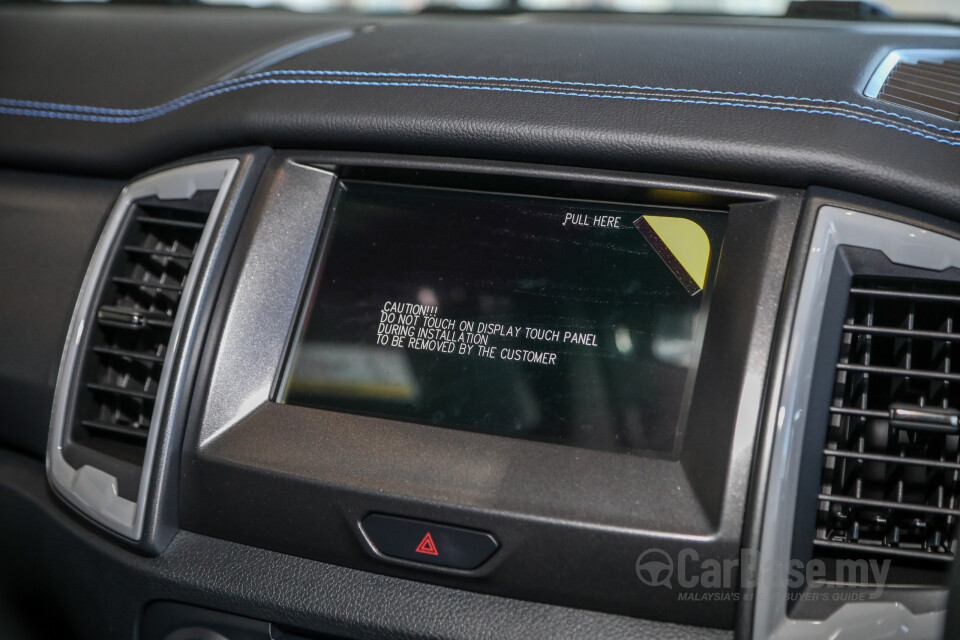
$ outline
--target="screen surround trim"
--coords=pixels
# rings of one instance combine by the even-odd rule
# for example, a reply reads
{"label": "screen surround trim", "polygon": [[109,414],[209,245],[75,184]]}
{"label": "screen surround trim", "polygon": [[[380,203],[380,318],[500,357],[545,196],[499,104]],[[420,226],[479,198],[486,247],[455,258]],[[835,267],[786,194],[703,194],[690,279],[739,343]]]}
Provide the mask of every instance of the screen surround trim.
{"label": "screen surround trim", "polygon": [[[181,523],[186,530],[289,554],[375,572],[511,597],[584,607],[600,610],[678,622],[695,614],[709,626],[732,628],[735,610],[731,600],[687,602],[682,616],[663,601],[675,592],[643,587],[633,570],[638,548],[695,549],[703,560],[735,557],[740,546],[746,488],[767,372],[765,355],[770,350],[789,251],[803,196],[799,191],[612,171],[561,168],[515,163],[342,152],[276,152],[254,200],[225,281],[203,359],[209,373],[199,376],[194,413],[208,422],[186,433],[181,479]],[[262,392],[247,406],[220,407],[229,424],[218,426],[205,406],[215,394],[212,381],[224,386],[245,377],[258,378],[257,389],[272,385],[275,399],[287,345],[296,326],[293,306],[287,316],[275,312],[270,296],[233,294],[255,263],[292,260],[284,240],[268,237],[265,215],[281,217],[282,206],[291,206],[291,215],[307,215],[302,200],[317,201],[316,195],[282,188],[285,173],[315,167],[344,179],[382,179],[419,185],[488,188],[567,197],[588,192],[591,200],[622,201],[624,197],[654,204],[690,205],[692,201],[727,210],[728,227],[720,267],[684,443],[676,459],[595,451],[261,401]],[[364,515],[376,511],[494,532],[504,547],[489,563],[473,571],[424,570],[376,557],[365,545],[358,527]],[[248,314],[274,324],[268,328],[248,325],[243,347],[221,358],[238,336],[222,332],[236,314]],[[260,350],[277,366],[271,378],[245,363],[243,352]],[[309,286],[304,270],[282,276],[303,301]],[[308,264],[320,238],[315,232],[307,241],[293,243]],[[572,570],[556,573],[559,559]],[[547,594],[542,589],[545,579],[555,586]],[[282,226],[268,233],[289,234]]]}

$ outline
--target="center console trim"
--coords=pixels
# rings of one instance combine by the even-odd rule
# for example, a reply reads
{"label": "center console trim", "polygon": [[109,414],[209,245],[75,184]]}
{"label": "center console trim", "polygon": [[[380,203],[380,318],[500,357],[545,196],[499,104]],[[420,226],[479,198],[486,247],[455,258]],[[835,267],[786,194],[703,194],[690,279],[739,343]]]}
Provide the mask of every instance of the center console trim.
{"label": "center console trim", "polygon": [[[707,626],[733,628],[735,600],[703,598],[677,608],[676,590],[642,584],[635,569],[642,551],[655,546],[677,556],[682,549],[696,549],[702,561],[736,557],[740,546],[746,486],[763,399],[769,349],[803,194],[790,190],[631,173],[510,163],[352,153],[276,152],[250,208],[225,282],[203,360],[181,464],[181,523],[186,530],[348,567],[513,597],[681,622],[694,613]],[[335,178],[370,179],[389,174],[397,183],[436,186],[431,180],[470,180],[490,191],[548,196],[580,189],[581,198],[640,204],[723,208],[729,220],[720,263],[709,320],[700,376],[684,443],[677,458],[603,452],[280,404],[269,400],[280,375],[318,246],[323,216]],[[384,513],[493,533],[503,546],[487,563],[472,571],[382,562],[363,540],[359,522],[369,513]]]}

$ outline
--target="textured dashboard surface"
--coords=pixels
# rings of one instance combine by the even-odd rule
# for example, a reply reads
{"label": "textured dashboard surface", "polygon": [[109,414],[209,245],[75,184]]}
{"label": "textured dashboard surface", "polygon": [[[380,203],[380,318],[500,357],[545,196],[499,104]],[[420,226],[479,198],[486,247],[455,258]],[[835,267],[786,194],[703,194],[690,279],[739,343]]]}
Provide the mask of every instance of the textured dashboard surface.
{"label": "textured dashboard surface", "polygon": [[481,595],[342,568],[187,533],[180,533],[160,558],[143,558],[120,548],[91,531],[50,500],[42,463],[0,449],[0,514],[17,514],[17,526],[0,526],[0,590],[13,584],[20,595],[41,594],[46,607],[64,611],[67,625],[84,632],[92,640],[131,639],[144,603],[157,600],[175,600],[347,638],[460,638],[508,640],[512,638],[548,638],[552,640],[598,638],[645,640],[716,640],[733,637],[730,632],[649,621]]}
{"label": "textured dashboard surface", "polygon": [[101,225],[123,185],[111,181],[91,180],[15,172],[0,171],[0,271],[2,298],[0,302],[0,444],[42,457],[45,453],[52,398],[68,324],[90,256]]}
{"label": "textured dashboard surface", "polygon": [[[0,53],[9,63],[0,68],[0,164],[126,176],[164,161],[208,150],[253,144],[283,147],[369,150],[530,161],[731,179],[799,187],[814,185],[841,188],[946,215],[960,216],[960,131],[955,124],[870,100],[860,93],[869,75],[892,48],[956,47],[960,29],[950,26],[755,20],[683,21],[668,18],[540,17],[333,17],[191,8],[83,7],[0,8]],[[242,69],[277,46],[348,27],[354,34],[245,74]]]}

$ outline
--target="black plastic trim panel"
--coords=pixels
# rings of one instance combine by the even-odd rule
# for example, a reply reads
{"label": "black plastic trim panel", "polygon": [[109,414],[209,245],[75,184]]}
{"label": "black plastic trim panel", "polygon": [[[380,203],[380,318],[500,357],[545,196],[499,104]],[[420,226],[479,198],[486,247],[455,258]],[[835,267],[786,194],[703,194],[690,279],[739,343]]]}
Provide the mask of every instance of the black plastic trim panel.
{"label": "black plastic trim panel", "polygon": [[[489,593],[680,622],[695,616],[702,625],[732,628],[736,600],[720,598],[678,602],[675,590],[644,586],[634,568],[641,551],[654,546],[676,556],[682,548],[695,549],[701,560],[738,558],[745,477],[749,468],[770,338],[802,195],[793,191],[644,175],[527,165],[380,155],[306,152],[277,154],[254,201],[225,286],[235,286],[258,223],[275,197],[280,203],[297,195],[269,192],[289,163],[321,165],[352,177],[391,176],[397,183],[492,184],[512,192],[546,196],[574,188],[584,199],[607,193],[606,202],[650,203],[698,206],[707,201],[728,211],[728,222],[692,406],[678,459],[611,454],[272,403],[243,408],[245,418],[200,445],[204,388],[199,389],[184,447],[181,504],[182,525],[186,530],[357,568]],[[469,571],[384,563],[368,552],[357,524],[372,511],[490,531],[503,547],[485,566]],[[206,368],[221,347],[213,332],[204,357]],[[240,373],[220,370],[204,377],[223,380]],[[222,320],[232,300],[224,298],[217,312]]]}
{"label": "black plastic trim panel", "polygon": [[528,639],[577,640],[588,637],[615,640],[718,640],[732,638],[731,632],[643,620],[476,594],[333,566],[181,531],[160,558],[143,558],[114,544],[72,516],[52,500],[41,461],[0,449],[0,520],[16,525],[0,527],[0,588],[18,593],[21,613],[62,611],[64,625],[81,640],[128,640],[134,636],[145,604],[158,600],[174,600],[347,639],[382,640],[431,639],[512,640]]}

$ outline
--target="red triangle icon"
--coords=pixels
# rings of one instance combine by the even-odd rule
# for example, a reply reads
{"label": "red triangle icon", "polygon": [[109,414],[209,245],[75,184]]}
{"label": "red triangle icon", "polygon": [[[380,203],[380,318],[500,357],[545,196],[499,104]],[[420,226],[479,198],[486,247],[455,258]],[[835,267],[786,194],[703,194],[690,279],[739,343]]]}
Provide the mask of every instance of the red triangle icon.
{"label": "red triangle icon", "polygon": [[437,548],[430,533],[428,531],[417,547],[415,552],[419,553],[437,556],[438,552]]}

